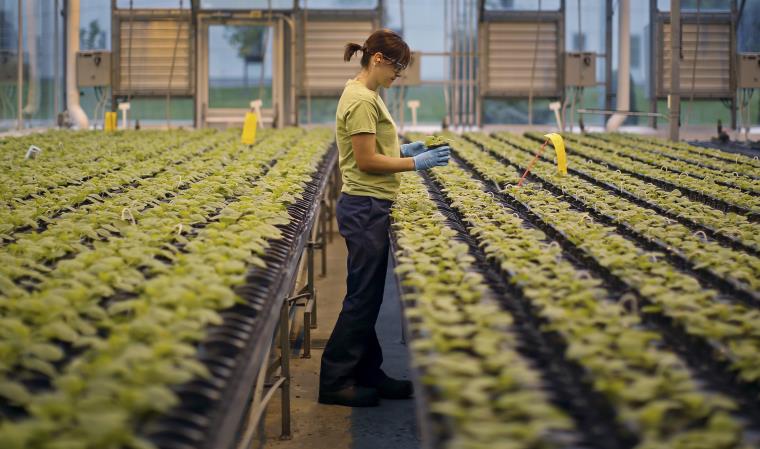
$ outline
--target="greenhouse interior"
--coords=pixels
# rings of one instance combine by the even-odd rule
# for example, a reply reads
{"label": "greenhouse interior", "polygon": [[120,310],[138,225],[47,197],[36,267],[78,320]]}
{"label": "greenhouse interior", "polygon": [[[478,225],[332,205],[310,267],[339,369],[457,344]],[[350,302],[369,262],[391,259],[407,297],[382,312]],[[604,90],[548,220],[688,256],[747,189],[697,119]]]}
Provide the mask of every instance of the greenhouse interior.
{"label": "greenhouse interior", "polygon": [[760,449],[760,91],[760,0],[0,0],[0,449]]}

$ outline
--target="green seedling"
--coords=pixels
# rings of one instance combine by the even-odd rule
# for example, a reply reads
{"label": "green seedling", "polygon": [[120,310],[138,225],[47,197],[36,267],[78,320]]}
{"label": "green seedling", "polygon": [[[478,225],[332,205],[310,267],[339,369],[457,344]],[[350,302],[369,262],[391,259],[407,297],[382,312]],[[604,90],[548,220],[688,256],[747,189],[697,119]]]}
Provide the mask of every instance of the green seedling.
{"label": "green seedling", "polygon": [[449,140],[444,138],[440,136],[426,136],[424,143],[427,148],[431,149],[447,145],[449,144]]}

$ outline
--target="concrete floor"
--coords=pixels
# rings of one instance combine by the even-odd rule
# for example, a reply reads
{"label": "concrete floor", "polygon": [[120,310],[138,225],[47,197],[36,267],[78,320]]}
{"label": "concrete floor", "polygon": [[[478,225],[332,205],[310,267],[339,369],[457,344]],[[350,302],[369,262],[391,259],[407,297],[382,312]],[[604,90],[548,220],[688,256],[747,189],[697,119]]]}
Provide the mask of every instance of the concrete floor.
{"label": "concrete floor", "polygon": [[[273,398],[267,410],[263,431],[259,437],[259,447],[266,449],[292,449],[296,448],[323,449],[417,449],[420,445],[417,435],[414,400],[391,401],[385,399],[378,408],[354,408],[317,404],[319,371],[322,349],[327,340],[337,319],[345,292],[346,262],[346,246],[335,225],[333,239],[327,246],[327,276],[316,280],[318,304],[318,328],[312,331],[313,346],[311,359],[300,358],[300,351],[291,358],[292,386],[292,440],[279,439],[281,426],[279,397]],[[383,304],[376,328],[384,355],[383,370],[392,377],[409,379],[409,364],[407,347],[402,343],[400,306],[398,293],[389,267]],[[318,261],[316,268],[319,274],[321,269]]]}

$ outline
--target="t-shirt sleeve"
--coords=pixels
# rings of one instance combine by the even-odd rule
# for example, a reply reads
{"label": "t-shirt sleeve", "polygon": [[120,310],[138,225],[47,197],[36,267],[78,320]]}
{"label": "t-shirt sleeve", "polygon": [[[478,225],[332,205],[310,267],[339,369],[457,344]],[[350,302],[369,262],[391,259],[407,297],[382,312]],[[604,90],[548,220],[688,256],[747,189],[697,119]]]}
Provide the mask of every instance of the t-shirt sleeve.
{"label": "t-shirt sleeve", "polygon": [[376,129],[378,118],[378,112],[375,105],[365,100],[357,100],[347,108],[345,119],[345,126],[348,135],[353,135],[361,133],[367,133],[376,134]]}

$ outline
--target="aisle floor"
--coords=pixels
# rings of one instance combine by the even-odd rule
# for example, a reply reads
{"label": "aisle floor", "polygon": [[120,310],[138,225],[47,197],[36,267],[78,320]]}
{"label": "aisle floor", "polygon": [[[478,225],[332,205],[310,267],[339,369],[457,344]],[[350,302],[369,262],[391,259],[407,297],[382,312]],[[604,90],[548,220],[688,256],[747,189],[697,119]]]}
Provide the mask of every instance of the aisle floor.
{"label": "aisle floor", "polygon": [[[354,409],[317,403],[319,370],[322,348],[327,340],[338,316],[345,291],[346,261],[346,249],[344,239],[336,231],[327,248],[327,277],[317,277],[316,284],[318,295],[318,328],[312,331],[312,340],[315,347],[309,359],[300,358],[300,352],[291,359],[292,385],[292,440],[280,440],[280,397],[275,397],[268,407],[264,428],[259,440],[260,447],[267,449],[291,449],[295,448],[326,449],[378,449],[392,447],[396,449],[415,449],[420,447],[417,433],[414,400],[392,401],[384,400],[379,407]],[[388,375],[399,378],[409,379],[409,363],[407,347],[402,343],[400,302],[390,266],[386,278],[385,296],[376,328],[383,349],[384,359],[383,369]],[[318,274],[321,267],[318,262],[316,267]]]}

